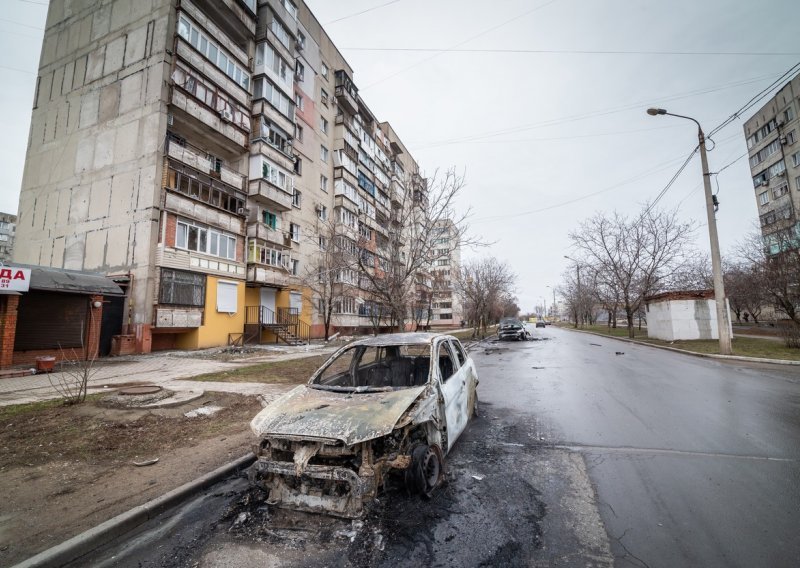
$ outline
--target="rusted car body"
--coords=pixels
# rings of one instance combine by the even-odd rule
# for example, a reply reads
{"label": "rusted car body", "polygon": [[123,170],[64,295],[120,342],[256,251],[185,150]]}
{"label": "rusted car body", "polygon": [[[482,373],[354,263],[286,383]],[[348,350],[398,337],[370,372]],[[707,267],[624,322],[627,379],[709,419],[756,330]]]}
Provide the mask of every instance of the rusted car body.
{"label": "rusted car body", "polygon": [[413,491],[429,496],[443,480],[444,459],[476,409],[478,380],[475,366],[458,340],[448,335],[428,333],[404,333],[379,336],[353,342],[339,350],[313,375],[308,384],[296,388],[271,403],[252,420],[251,428],[259,439],[252,479],[269,491],[268,502],[277,506],[353,518],[361,516],[365,504],[375,497],[391,473],[400,475]]}

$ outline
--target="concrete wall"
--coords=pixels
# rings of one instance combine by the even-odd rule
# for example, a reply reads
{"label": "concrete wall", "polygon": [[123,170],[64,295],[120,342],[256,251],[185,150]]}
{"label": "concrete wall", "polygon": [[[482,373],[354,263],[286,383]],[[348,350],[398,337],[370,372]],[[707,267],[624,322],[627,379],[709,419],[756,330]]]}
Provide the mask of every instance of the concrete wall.
{"label": "concrete wall", "polygon": [[55,1],[50,3],[40,65],[20,201],[15,261],[70,269],[122,273],[130,272],[133,276],[131,294],[133,324],[146,324],[152,320],[153,288],[152,252],[156,242],[161,172],[160,160],[166,128],[166,82],[169,67],[165,54],[174,24],[169,0],[86,0],[69,2]]}
{"label": "concrete wall", "polygon": [[650,303],[647,307],[647,324],[649,337],[668,341],[680,340],[719,339],[715,299],[687,299],[685,300],[670,300]]}

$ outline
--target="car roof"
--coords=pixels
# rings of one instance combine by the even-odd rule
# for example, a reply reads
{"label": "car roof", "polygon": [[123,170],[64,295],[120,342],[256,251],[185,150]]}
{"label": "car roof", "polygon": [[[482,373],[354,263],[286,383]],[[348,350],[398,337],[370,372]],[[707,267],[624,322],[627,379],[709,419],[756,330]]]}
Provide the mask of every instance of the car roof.
{"label": "car roof", "polygon": [[400,333],[384,334],[357,340],[347,345],[349,347],[358,345],[375,346],[408,345],[429,345],[433,343],[435,339],[440,338],[458,339],[450,335],[441,333],[421,332],[407,332],[405,333]]}

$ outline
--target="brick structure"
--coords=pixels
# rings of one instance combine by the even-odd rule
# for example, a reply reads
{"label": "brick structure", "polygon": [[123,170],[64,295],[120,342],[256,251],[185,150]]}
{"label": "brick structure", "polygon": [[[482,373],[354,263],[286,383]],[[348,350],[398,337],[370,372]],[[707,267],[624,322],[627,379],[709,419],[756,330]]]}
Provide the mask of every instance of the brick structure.
{"label": "brick structure", "polygon": [[4,368],[12,365],[14,342],[17,318],[17,312],[19,296],[15,295],[2,295],[0,298],[0,368]]}

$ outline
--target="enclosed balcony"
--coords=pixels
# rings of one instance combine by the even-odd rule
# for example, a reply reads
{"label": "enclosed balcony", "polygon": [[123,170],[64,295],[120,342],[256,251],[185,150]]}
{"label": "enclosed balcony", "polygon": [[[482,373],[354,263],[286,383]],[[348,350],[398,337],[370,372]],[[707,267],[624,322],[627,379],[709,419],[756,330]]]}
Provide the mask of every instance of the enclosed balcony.
{"label": "enclosed balcony", "polygon": [[239,190],[245,190],[246,176],[224,165],[221,160],[214,156],[210,152],[204,151],[183,141],[180,142],[170,138],[167,142],[167,152],[168,156],[203,173],[206,173]]}
{"label": "enclosed balcony", "polygon": [[358,111],[358,104],[357,99],[358,95],[358,91],[352,80],[344,70],[337,70],[335,74],[335,94],[338,104],[348,112],[355,115]]}
{"label": "enclosed balcony", "polygon": [[290,237],[279,230],[275,229],[264,223],[259,221],[247,223],[247,237],[250,239],[257,239],[265,242],[269,246],[273,246],[281,248],[288,248],[291,243]]}
{"label": "enclosed balcony", "polygon": [[279,188],[263,178],[250,180],[248,190],[248,196],[258,202],[268,207],[271,207],[280,211],[287,211],[292,209],[292,195]]}

